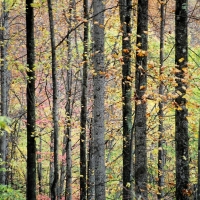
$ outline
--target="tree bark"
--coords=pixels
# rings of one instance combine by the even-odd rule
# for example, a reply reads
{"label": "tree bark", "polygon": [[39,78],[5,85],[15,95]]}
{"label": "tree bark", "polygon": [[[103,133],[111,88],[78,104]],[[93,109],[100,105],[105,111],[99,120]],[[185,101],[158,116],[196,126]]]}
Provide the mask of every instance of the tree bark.
{"label": "tree bark", "polygon": [[120,0],[119,5],[120,10],[120,14],[121,30],[123,34],[122,37],[122,53],[124,65],[123,63],[122,68],[122,73],[123,77],[122,82],[122,86],[123,118],[123,199],[132,199],[132,194],[131,190],[132,180],[133,177],[131,177],[132,173],[131,168],[132,170],[132,145],[131,141],[132,119],[132,113],[131,96],[132,92],[131,63],[131,37],[130,39],[131,33],[131,21],[132,1],[130,0]]}
{"label": "tree bark", "polygon": [[[72,198],[72,160],[71,156],[72,152],[71,136],[71,119],[72,115],[71,106],[71,98],[72,78],[72,70],[70,66],[71,62],[71,53],[72,49],[71,44],[71,39],[70,34],[67,38],[68,55],[68,59],[67,64],[68,68],[67,72],[67,76],[66,81],[67,79],[66,88],[66,100],[67,98],[66,107],[66,121],[67,121],[65,133],[66,137],[66,150],[65,148],[66,154],[66,182],[65,199],[67,200],[71,200]],[[72,0],[70,1],[69,14],[69,20],[68,24],[70,29],[72,26],[72,12],[74,8],[74,3],[76,3]]]}
{"label": "tree bark", "polygon": [[[1,2],[2,7],[2,11],[1,18],[0,17],[1,22],[0,26],[3,28],[0,32],[0,43],[1,41],[0,50],[0,59],[1,79],[1,116],[7,116],[8,108],[8,83],[7,79],[8,77],[7,62],[6,58],[7,54],[8,42],[5,37],[8,37],[8,17],[9,13],[7,9],[6,1],[5,0]],[[0,135],[0,157],[1,161],[0,166],[0,184],[6,184],[6,164],[7,144],[7,132],[3,129]]]}
{"label": "tree bark", "polygon": [[[71,106],[70,108],[71,102],[71,93],[72,73],[70,68],[67,72],[67,82],[68,82],[66,87],[67,87],[66,95],[67,97],[66,111],[67,123],[65,132],[66,136],[66,184],[65,199],[67,200],[71,200],[72,198],[72,165],[71,152],[72,154],[71,145]],[[69,47],[69,41],[68,43],[68,49]]]}
{"label": "tree bark", "polygon": [[186,72],[187,74],[188,50],[188,39],[187,26],[188,16],[187,18],[188,12],[188,0],[176,0],[175,23],[175,62],[178,72],[175,74],[177,86],[176,85],[175,90],[178,96],[175,100],[176,107],[175,114],[175,130],[176,152],[176,200],[185,200],[190,198],[187,195],[187,191],[189,180],[189,172],[188,149],[188,145],[189,140],[188,133],[188,119],[187,121],[188,111],[186,105],[187,100],[183,97],[186,93],[187,84],[184,80]]}
{"label": "tree bark", "polygon": [[146,108],[147,110],[146,100],[144,97],[147,87],[147,77],[146,73],[147,69],[147,60],[148,32],[148,0],[138,0],[137,31],[137,41],[136,64],[135,87],[135,184],[136,198],[141,198],[146,199],[148,198],[147,191],[147,159],[146,138]]}
{"label": "tree bark", "polygon": [[28,66],[27,75],[27,185],[26,196],[27,200],[35,200],[36,198],[36,150],[35,129],[36,123],[35,120],[35,73],[34,69],[35,57],[35,52],[34,47],[35,49],[34,34],[34,15],[33,8],[31,5],[33,2],[33,0],[26,0],[26,35],[27,57],[27,68]]}
{"label": "tree bark", "polygon": [[[72,160],[71,156],[72,152],[71,133],[71,121],[72,113],[71,106],[71,102],[72,82],[72,70],[70,65],[71,63],[72,53],[71,55],[72,50],[71,43],[71,37],[72,36],[68,35],[67,40],[68,54],[67,61],[67,65],[68,71],[67,69],[67,74],[66,81],[67,79],[66,88],[66,108],[65,106],[66,112],[66,122],[67,122],[65,131],[66,139],[66,144],[65,148],[66,154],[66,179],[65,198],[67,200],[71,200],[72,198]],[[69,18],[68,25],[70,30],[72,26],[72,18],[73,10],[75,6],[75,4],[74,0],[70,0],[69,13]]]}
{"label": "tree bark", "polygon": [[95,168],[94,151],[94,140],[93,142],[94,137],[93,122],[92,118],[91,120],[90,125],[90,131],[88,141],[89,139],[88,152],[88,171],[87,169],[88,174],[88,178],[87,193],[87,199],[89,200],[93,200],[95,197],[95,179],[94,172]]}
{"label": "tree bark", "polygon": [[37,163],[38,180],[39,190],[39,194],[42,194],[43,189],[42,186],[42,164],[41,160],[42,156],[41,157],[42,147],[42,137],[40,134],[39,138],[40,140],[39,147],[37,157],[38,162]]}
{"label": "tree bark", "polygon": [[[164,197],[164,189],[163,191],[164,183],[164,172],[165,158],[165,154],[164,145],[165,141],[163,137],[164,137],[164,127],[163,123],[164,111],[163,113],[164,102],[161,100],[160,99],[159,106],[159,113],[158,111],[159,125],[158,132],[159,132],[158,151],[158,194],[157,196],[159,200],[163,199]],[[160,26],[160,75],[161,77],[163,73],[164,55],[164,38],[165,20],[165,10],[166,4],[161,3],[160,6],[160,17],[161,21]],[[159,84],[159,95],[164,95],[164,84],[162,80],[161,80]]]}
{"label": "tree bark", "polygon": [[[83,67],[82,86],[81,105],[81,114],[80,118],[81,122],[80,123],[81,127],[80,140],[80,199],[82,200],[86,200],[87,196],[87,168],[86,139],[86,132],[87,112],[87,80],[88,58],[88,22],[84,22],[84,29],[83,48]],[[84,0],[83,3],[84,20],[88,18],[88,0]]]}
{"label": "tree bark", "polygon": [[95,170],[95,199],[100,200],[105,199],[105,150],[104,143],[105,145],[104,136],[105,129],[104,126],[104,104],[105,82],[105,78],[104,74],[105,70],[104,61],[104,0],[93,0],[93,12],[94,16],[93,20],[94,32],[93,34],[94,44],[93,48],[94,52],[93,60],[95,73],[93,80],[94,102],[93,115],[94,123],[93,121],[94,129],[94,150]]}
{"label": "tree bark", "polygon": [[52,200],[57,199],[58,180],[59,176],[58,157],[58,137],[59,139],[58,130],[58,98],[57,77],[57,73],[56,54],[55,41],[54,28],[54,24],[52,8],[52,4],[51,0],[48,0],[48,12],[49,16],[50,32],[51,47],[52,63],[52,74],[53,94],[53,111],[52,116],[53,114],[53,128],[54,154],[53,153],[54,161],[54,175],[53,182],[51,186],[51,198]]}

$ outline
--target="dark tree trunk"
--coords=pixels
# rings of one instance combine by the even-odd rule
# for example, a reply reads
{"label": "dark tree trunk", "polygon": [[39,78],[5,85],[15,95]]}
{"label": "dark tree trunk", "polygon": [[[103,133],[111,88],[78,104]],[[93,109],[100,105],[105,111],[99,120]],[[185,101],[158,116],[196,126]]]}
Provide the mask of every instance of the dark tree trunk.
{"label": "dark tree trunk", "polygon": [[[163,117],[164,117],[163,107],[163,102],[164,101],[160,100],[159,105],[159,113],[158,111],[159,125],[158,132],[159,132],[158,151],[158,196],[157,194],[158,199],[163,199],[164,197],[164,190],[163,192],[164,184],[164,174],[165,156],[164,145],[165,141],[163,137],[164,135]],[[166,5],[162,3],[160,5],[160,17],[161,21],[160,28],[160,75],[161,77],[163,73],[164,55],[164,38],[165,20],[165,9]],[[164,95],[164,84],[162,80],[161,79],[159,86],[159,95]]]}
{"label": "dark tree trunk", "polygon": [[[65,132],[66,136],[66,184],[65,199],[67,200],[71,200],[72,198],[72,163],[71,152],[72,154],[71,145],[71,95],[72,77],[72,73],[70,68],[67,72],[67,89],[66,94],[67,98],[66,111],[67,123]],[[70,45],[68,41],[68,49]],[[70,54],[70,51],[69,52]]]}
{"label": "dark tree trunk", "polygon": [[184,82],[185,73],[187,73],[188,51],[188,39],[187,26],[188,16],[187,18],[188,12],[187,14],[188,0],[176,0],[175,23],[175,61],[176,67],[178,71],[175,75],[176,75],[176,81],[177,85],[175,89],[178,96],[175,100],[176,107],[175,116],[175,129],[176,151],[176,200],[184,200],[189,199],[186,191],[188,187],[189,179],[189,171],[188,150],[188,144],[189,140],[188,133],[188,119],[187,121],[188,111],[186,105],[187,100],[183,97],[185,96],[186,92],[187,85],[185,80]]}
{"label": "dark tree trunk", "polygon": [[105,77],[104,72],[105,74],[104,57],[104,4],[104,0],[93,0],[93,12],[94,16],[93,20],[94,24],[93,31],[94,29],[93,37],[94,47],[93,45],[94,54],[93,59],[95,74],[93,78],[94,104],[93,113],[94,137],[94,148],[95,170],[95,199],[100,200],[105,199],[105,149],[104,144],[105,146],[104,135],[105,131],[104,122],[104,104],[105,82]]}
{"label": "dark tree trunk", "polygon": [[35,129],[35,124],[36,126],[35,119],[35,73],[34,68],[35,58],[35,54],[34,47],[35,49],[34,36],[34,15],[33,8],[31,5],[33,2],[33,0],[26,0],[26,36],[27,42],[26,40],[27,50],[27,68],[28,66],[27,75],[27,191],[26,196],[27,200],[35,200],[36,198],[36,150]]}
{"label": "dark tree trunk", "polygon": [[55,42],[54,29],[54,24],[52,8],[52,4],[51,0],[48,0],[48,12],[49,16],[50,32],[51,45],[52,63],[52,74],[53,94],[53,114],[52,112],[53,118],[53,128],[54,154],[53,153],[54,159],[54,173],[53,182],[51,186],[51,198],[52,200],[57,199],[58,180],[59,176],[58,161],[58,120],[58,97],[57,90],[58,92],[57,83],[57,73],[56,54]]}
{"label": "dark tree trunk", "polygon": [[[2,30],[0,30],[0,42],[2,42],[2,44],[0,46],[0,56],[1,62],[0,60],[1,78],[1,116],[7,116],[8,106],[7,107],[8,99],[8,83],[7,79],[8,77],[7,62],[6,58],[7,54],[8,40],[7,42],[6,36],[8,39],[8,32],[7,34],[8,26],[8,16],[9,12],[5,10],[7,10],[6,2],[5,0],[1,3],[2,7],[2,11],[0,21],[1,19],[0,25],[2,28]],[[7,134],[5,130],[2,130],[2,132],[0,135],[0,156],[1,162],[0,169],[0,184],[6,184],[6,164],[7,144]]]}
{"label": "dark tree trunk", "polygon": [[131,165],[133,164],[131,159],[132,155],[132,144],[131,140],[132,120],[132,110],[131,99],[132,89],[131,66],[131,37],[130,39],[131,31],[131,21],[132,1],[130,0],[120,0],[120,14],[121,30],[123,34],[122,39],[122,51],[123,61],[124,63],[122,67],[122,73],[123,77],[122,82],[122,90],[123,112],[123,199],[132,199],[131,187],[132,183],[131,170],[132,169]]}
{"label": "dark tree trunk", "polygon": [[39,137],[40,140],[38,152],[39,151],[38,155],[37,153],[37,161],[38,159],[37,165],[38,179],[39,190],[39,194],[42,194],[42,188],[43,190],[42,185],[42,164],[41,160],[42,156],[41,157],[42,147],[42,136]]}
{"label": "dark tree trunk", "polygon": [[[66,86],[66,121],[67,121],[65,133],[66,137],[66,144],[65,148],[66,154],[66,179],[65,198],[67,200],[72,200],[72,160],[71,156],[72,152],[71,133],[71,124],[72,110],[71,102],[72,82],[72,69],[70,65],[71,63],[72,53],[71,55],[72,50],[71,43],[71,36],[68,35],[67,40],[68,53],[67,57],[68,59],[67,63],[68,71],[67,69]],[[73,11],[75,8],[75,1],[73,0],[70,1],[69,12],[69,20],[68,22],[69,30],[72,26],[72,19]]]}
{"label": "dark tree trunk", "polygon": [[53,142],[54,152],[53,156],[54,158],[54,173],[53,182],[51,186],[51,198],[52,200],[57,198],[58,180],[59,175],[58,174],[58,96],[57,79],[57,75],[56,52],[55,43],[54,28],[54,24],[52,8],[52,4],[51,0],[48,0],[48,6],[49,20],[50,28],[51,46],[52,65],[52,74],[53,92],[53,114],[52,112],[53,118],[53,138],[54,144]]}
{"label": "dark tree trunk", "polygon": [[[86,148],[86,132],[87,112],[87,78],[88,58],[88,22],[85,22],[84,25],[84,31],[83,48],[84,46],[83,53],[83,67],[82,86],[81,105],[81,114],[80,118],[81,122],[80,145],[80,199],[82,200],[86,200],[87,194],[87,167]],[[83,3],[84,15],[84,19],[87,19],[88,17],[88,0],[84,0]]]}
{"label": "dark tree trunk", "polygon": [[88,152],[88,171],[87,169],[88,174],[88,178],[87,193],[87,199],[89,200],[93,200],[95,197],[95,179],[94,172],[95,168],[94,151],[94,140],[93,142],[94,136],[93,125],[93,121],[91,118],[90,127],[90,131],[88,141],[89,139]]}
{"label": "dark tree trunk", "polygon": [[148,32],[148,0],[139,0],[138,3],[137,27],[137,38],[136,45],[137,43],[136,62],[135,88],[135,184],[136,198],[142,197],[144,199],[148,199],[147,192],[147,159],[146,138],[146,120],[147,122],[146,115],[146,100],[143,95],[145,94],[147,87],[147,77],[146,73],[147,69],[147,60]]}

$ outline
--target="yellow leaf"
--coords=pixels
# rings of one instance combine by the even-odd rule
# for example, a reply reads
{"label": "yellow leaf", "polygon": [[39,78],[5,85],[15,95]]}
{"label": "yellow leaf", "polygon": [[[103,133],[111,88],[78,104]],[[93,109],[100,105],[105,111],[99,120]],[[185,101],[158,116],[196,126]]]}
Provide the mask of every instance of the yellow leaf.
{"label": "yellow leaf", "polygon": [[127,41],[128,40],[130,39],[127,37],[126,36],[123,40]]}
{"label": "yellow leaf", "polygon": [[116,54],[112,54],[113,59],[114,58],[118,58],[118,55]]}
{"label": "yellow leaf", "polygon": [[104,28],[104,25],[102,24],[99,25],[100,28]]}
{"label": "yellow leaf", "polygon": [[181,111],[183,109],[179,106],[175,109]]}
{"label": "yellow leaf", "polygon": [[132,185],[128,182],[127,181],[126,187],[130,187]]}
{"label": "yellow leaf", "polygon": [[42,5],[39,3],[31,3],[31,7],[36,8],[38,8]]}
{"label": "yellow leaf", "polygon": [[125,53],[129,53],[129,50],[127,49],[123,49],[124,54]]}
{"label": "yellow leaf", "polygon": [[9,133],[13,130],[8,126],[5,126],[4,130]]}
{"label": "yellow leaf", "polygon": [[94,21],[94,24],[99,24],[99,22],[98,21]]}
{"label": "yellow leaf", "polygon": [[180,64],[182,62],[184,61],[184,58],[181,58],[178,60]]}
{"label": "yellow leaf", "polygon": [[106,72],[100,71],[99,72],[100,75],[105,75]]}
{"label": "yellow leaf", "polygon": [[183,160],[187,160],[186,156],[183,156]]}
{"label": "yellow leaf", "polygon": [[146,89],[146,86],[142,85],[144,86],[140,86],[140,90],[142,90]]}
{"label": "yellow leaf", "polygon": [[125,77],[127,78],[127,80],[131,81],[132,79],[133,78],[129,76]]}

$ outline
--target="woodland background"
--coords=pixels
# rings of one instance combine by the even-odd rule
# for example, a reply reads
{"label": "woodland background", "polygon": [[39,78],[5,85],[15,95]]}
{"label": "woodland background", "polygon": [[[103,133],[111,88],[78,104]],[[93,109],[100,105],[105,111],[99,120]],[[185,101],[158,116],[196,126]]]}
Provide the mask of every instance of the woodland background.
{"label": "woodland background", "polygon": [[[0,124],[1,128],[0,149],[1,153],[0,192],[0,199],[97,199],[198,199],[199,175],[200,162],[198,142],[200,130],[199,126],[200,86],[199,76],[200,70],[200,1],[196,0],[155,0],[135,1],[121,0],[117,1],[83,0],[37,0],[33,1],[11,0],[1,0],[0,12],[1,92],[1,111]],[[178,12],[176,5],[187,13],[183,18],[186,22],[181,36],[175,23],[175,17]],[[186,123],[178,124],[178,115],[183,117]],[[177,126],[184,127],[183,136],[177,130]],[[181,154],[177,146],[180,141],[182,147]],[[176,36],[183,41],[181,45],[177,42]],[[184,165],[181,169],[178,159]],[[182,173],[180,177],[176,176],[178,171]],[[182,82],[181,89],[178,79]],[[182,103],[178,103],[179,96]],[[137,120],[142,121],[140,126]]]}

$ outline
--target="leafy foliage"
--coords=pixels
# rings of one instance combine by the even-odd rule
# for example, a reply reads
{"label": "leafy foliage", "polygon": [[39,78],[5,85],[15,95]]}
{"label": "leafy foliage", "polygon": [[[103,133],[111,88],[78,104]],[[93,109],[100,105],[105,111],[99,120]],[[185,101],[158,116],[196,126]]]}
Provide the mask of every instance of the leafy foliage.
{"label": "leafy foliage", "polygon": [[15,199],[20,200],[25,200],[25,198],[21,191],[19,190],[15,190],[9,186],[4,185],[0,185],[0,200],[17,200]]}

